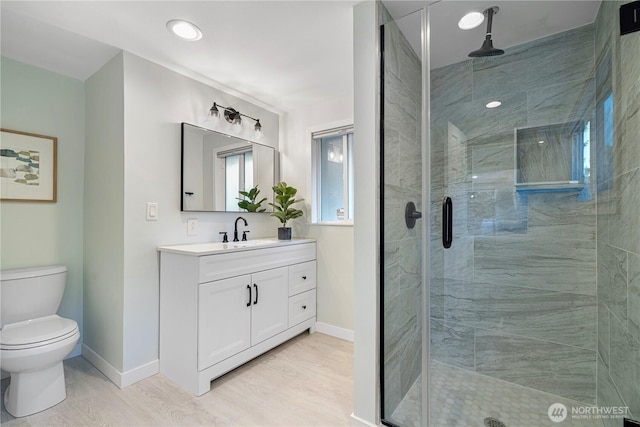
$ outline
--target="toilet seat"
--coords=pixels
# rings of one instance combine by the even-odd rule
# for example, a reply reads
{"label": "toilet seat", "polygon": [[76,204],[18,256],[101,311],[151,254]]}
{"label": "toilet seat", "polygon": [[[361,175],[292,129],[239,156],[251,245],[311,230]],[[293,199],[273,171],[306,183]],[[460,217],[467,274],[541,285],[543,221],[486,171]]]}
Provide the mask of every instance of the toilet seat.
{"label": "toilet seat", "polygon": [[51,315],[31,320],[18,322],[6,325],[0,331],[0,349],[4,351],[7,350],[22,350],[40,347],[61,341],[71,337],[78,333],[78,327],[76,321],[55,315]]}

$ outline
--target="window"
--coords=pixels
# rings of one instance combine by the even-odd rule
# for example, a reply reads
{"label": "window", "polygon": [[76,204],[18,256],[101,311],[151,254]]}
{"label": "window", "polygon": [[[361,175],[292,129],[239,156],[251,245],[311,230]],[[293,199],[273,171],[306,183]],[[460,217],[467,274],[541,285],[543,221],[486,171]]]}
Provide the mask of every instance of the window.
{"label": "window", "polygon": [[218,158],[224,159],[225,165],[225,211],[239,211],[238,203],[239,191],[247,191],[253,187],[253,154],[250,148],[241,150],[230,150],[226,152],[218,153]]}
{"label": "window", "polygon": [[313,210],[312,221],[316,223],[352,223],[353,219],[353,127],[350,126],[312,133],[313,151]]}

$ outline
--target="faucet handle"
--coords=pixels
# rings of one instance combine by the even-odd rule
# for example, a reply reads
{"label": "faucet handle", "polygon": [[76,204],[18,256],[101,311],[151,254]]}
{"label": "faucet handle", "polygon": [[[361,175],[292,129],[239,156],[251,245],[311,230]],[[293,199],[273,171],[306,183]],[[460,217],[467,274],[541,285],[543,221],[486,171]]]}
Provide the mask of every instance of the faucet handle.
{"label": "faucet handle", "polygon": [[248,233],[251,231],[245,231],[247,230],[243,231],[242,241],[247,241],[247,238],[246,233]]}
{"label": "faucet handle", "polygon": [[221,232],[218,233],[223,235],[223,239],[222,243],[228,243],[228,239],[227,232],[225,231]]}

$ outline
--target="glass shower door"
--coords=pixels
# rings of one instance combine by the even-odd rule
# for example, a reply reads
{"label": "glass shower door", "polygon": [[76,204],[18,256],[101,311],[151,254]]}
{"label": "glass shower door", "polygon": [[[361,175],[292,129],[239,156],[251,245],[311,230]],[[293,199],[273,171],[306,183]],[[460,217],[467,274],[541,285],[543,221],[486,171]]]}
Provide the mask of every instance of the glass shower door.
{"label": "glass shower door", "polygon": [[[440,2],[429,7],[431,64],[430,77],[430,206],[431,210],[429,276],[430,306],[430,363],[429,424],[433,426],[531,426],[554,425],[550,414],[557,403],[566,417],[573,407],[596,405],[597,306],[596,285],[596,203],[590,180],[594,110],[594,26],[588,25],[504,49],[504,55],[468,58],[466,53],[479,48],[485,28],[476,31],[463,55],[443,57],[443,49],[451,43],[438,29],[444,23],[455,26],[470,2]],[[509,9],[520,2],[503,2],[493,22],[495,35],[505,16],[519,16]],[[576,425],[569,419],[562,425],[599,426],[600,420],[580,420]],[[496,47],[501,39],[494,35]]]}
{"label": "glass shower door", "polygon": [[381,346],[380,363],[382,400],[382,420],[386,425],[421,426],[424,396],[422,390],[424,319],[423,313],[424,281],[423,271],[424,261],[423,245],[426,220],[420,217],[423,207],[423,143],[422,115],[423,111],[422,87],[421,32],[423,16],[421,11],[393,21],[382,6],[383,23],[380,34],[382,50],[381,173],[381,212],[383,228],[381,235],[382,260],[381,271]]}

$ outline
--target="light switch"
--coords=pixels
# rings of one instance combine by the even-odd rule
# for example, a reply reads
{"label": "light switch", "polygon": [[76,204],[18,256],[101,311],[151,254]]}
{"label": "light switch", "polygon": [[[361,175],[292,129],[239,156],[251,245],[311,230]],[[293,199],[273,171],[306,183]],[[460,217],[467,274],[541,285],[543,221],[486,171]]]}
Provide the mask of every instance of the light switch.
{"label": "light switch", "polygon": [[187,235],[192,236],[193,236],[197,235],[198,231],[198,219],[194,218],[191,218],[187,220]]}
{"label": "light switch", "polygon": [[146,217],[147,221],[157,221],[158,219],[158,203],[156,202],[147,202],[147,204]]}

